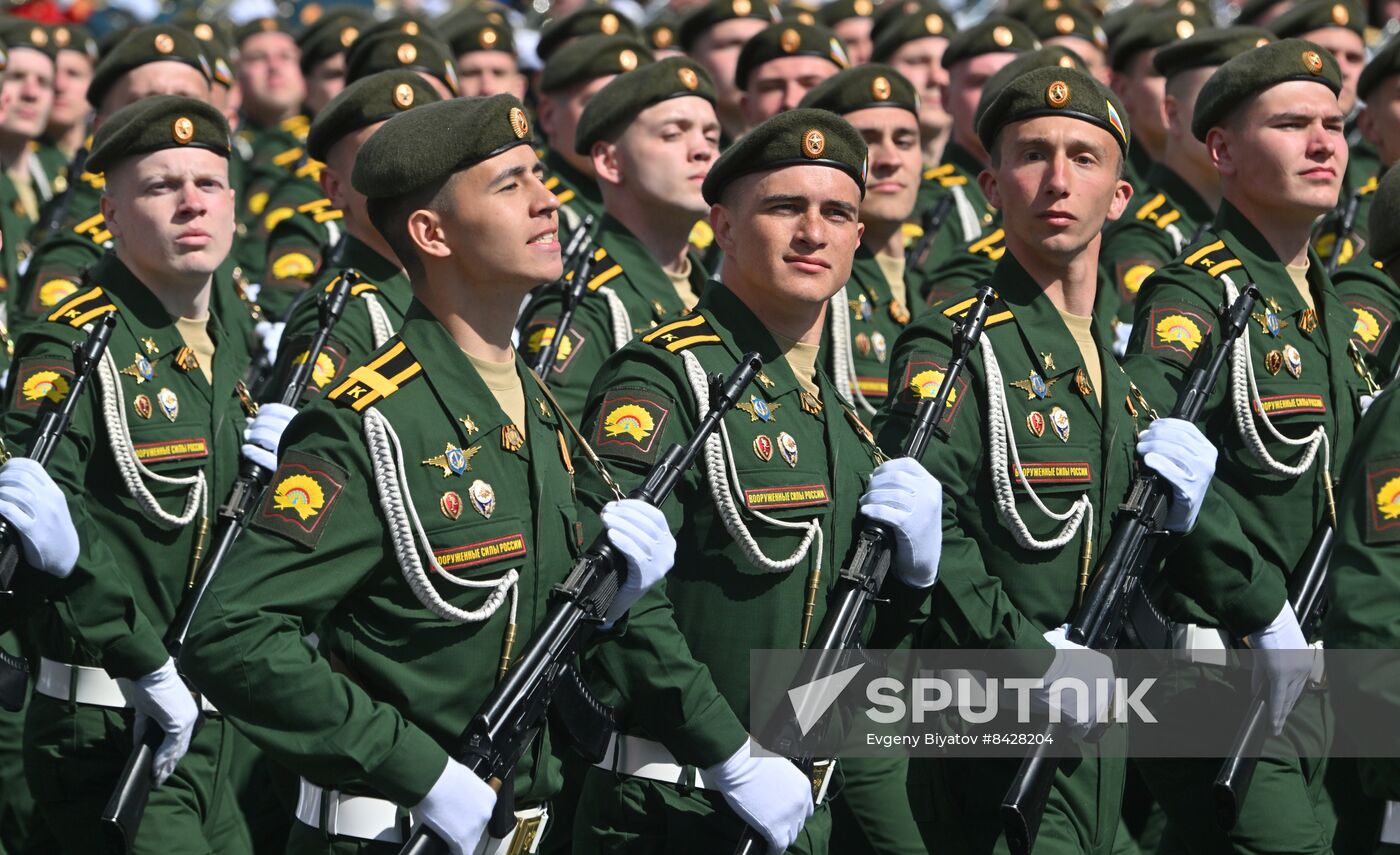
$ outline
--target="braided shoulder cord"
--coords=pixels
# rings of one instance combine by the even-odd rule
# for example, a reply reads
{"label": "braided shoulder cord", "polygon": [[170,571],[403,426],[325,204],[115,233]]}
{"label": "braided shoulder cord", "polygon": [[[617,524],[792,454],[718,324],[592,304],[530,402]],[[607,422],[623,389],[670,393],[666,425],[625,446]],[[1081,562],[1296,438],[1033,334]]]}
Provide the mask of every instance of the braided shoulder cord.
{"label": "braided shoulder cord", "polygon": [[877,411],[861,393],[850,344],[850,318],[845,289],[844,288],[831,298],[828,308],[831,320],[833,359],[833,376],[836,382],[836,390],[845,403],[870,415]]}

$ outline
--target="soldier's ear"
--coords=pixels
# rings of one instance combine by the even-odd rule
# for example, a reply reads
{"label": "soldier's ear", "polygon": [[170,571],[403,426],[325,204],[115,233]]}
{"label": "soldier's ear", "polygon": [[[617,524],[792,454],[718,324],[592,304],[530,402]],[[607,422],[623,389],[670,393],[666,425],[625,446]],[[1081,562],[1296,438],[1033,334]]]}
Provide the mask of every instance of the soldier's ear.
{"label": "soldier's ear", "polygon": [[446,235],[441,216],[436,211],[426,208],[418,208],[408,214],[406,228],[409,239],[417,250],[424,255],[439,258],[445,258],[453,254],[446,240]]}
{"label": "soldier's ear", "polygon": [[1224,176],[1232,176],[1238,171],[1231,145],[1230,136],[1223,127],[1217,126],[1209,129],[1205,142],[1206,149],[1212,163],[1220,174]]}
{"label": "soldier's ear", "polygon": [[729,210],[721,203],[712,206],[710,211],[709,220],[715,236],[715,240],[723,253],[727,256],[733,255],[733,236],[732,231],[733,225]]}
{"label": "soldier's ear", "polygon": [[1365,140],[1374,146],[1378,146],[1383,142],[1380,131],[1376,127],[1374,114],[1370,107],[1363,106],[1357,115],[1357,127]]}
{"label": "soldier's ear", "polygon": [[341,180],[332,167],[327,165],[320,170],[318,178],[319,184],[323,192],[336,208],[343,211],[346,207],[345,200],[340,196]]}
{"label": "soldier's ear", "polygon": [[593,166],[599,180],[618,187],[624,183],[624,176],[621,170],[618,155],[618,146],[614,143],[599,141],[592,144],[590,155]]}
{"label": "soldier's ear", "polygon": [[[100,210],[105,222],[106,229],[111,232],[114,238],[121,238],[121,226],[117,218],[115,207],[105,191],[100,197]],[[110,184],[112,180],[110,170],[107,179]]]}
{"label": "soldier's ear", "polygon": [[983,169],[977,177],[978,184],[989,203],[999,211],[1002,207],[1002,203],[996,178],[990,169]]}

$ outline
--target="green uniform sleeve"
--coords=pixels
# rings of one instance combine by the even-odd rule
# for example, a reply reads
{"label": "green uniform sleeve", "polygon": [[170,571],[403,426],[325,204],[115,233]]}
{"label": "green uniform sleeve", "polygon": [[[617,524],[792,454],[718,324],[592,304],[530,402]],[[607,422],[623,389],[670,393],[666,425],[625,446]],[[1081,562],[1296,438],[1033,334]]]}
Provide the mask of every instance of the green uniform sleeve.
{"label": "green uniform sleeve", "polygon": [[[601,294],[585,292],[558,348],[549,380],[551,390],[569,418],[577,424],[581,422],[589,396],[590,387],[614,349],[611,317],[606,299]],[[545,344],[555,336],[558,319],[562,310],[562,301],[557,291],[553,290],[530,303],[520,321],[521,336],[520,350],[526,361],[532,365]]]}

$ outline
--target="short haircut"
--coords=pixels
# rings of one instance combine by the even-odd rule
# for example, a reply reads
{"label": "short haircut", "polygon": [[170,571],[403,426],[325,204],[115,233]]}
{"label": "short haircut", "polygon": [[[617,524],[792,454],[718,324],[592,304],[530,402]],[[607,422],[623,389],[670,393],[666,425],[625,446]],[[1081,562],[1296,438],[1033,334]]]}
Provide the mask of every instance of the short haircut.
{"label": "short haircut", "polygon": [[411,281],[422,281],[426,272],[415,245],[408,234],[407,221],[414,211],[425,209],[440,214],[447,206],[447,190],[457,173],[453,173],[440,181],[401,196],[367,199],[366,210],[371,223],[384,239],[400,262]]}

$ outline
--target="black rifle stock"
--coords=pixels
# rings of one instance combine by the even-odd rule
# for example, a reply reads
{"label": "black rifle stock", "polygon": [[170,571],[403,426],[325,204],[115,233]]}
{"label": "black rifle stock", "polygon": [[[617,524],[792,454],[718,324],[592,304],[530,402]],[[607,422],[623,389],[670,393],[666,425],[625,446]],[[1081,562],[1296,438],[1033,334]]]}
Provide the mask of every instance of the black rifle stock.
{"label": "black rifle stock", "polygon": [[[246,458],[241,461],[239,475],[224,505],[219,508],[212,548],[202,570],[185,590],[164,639],[167,650],[177,663],[199,604],[261,498],[274,473]],[[154,756],[166,733],[149,721],[142,736],[131,752],[100,819],[111,842],[129,851],[138,831],[153,783]],[[357,270],[347,269],[321,302],[319,326],[309,345],[305,362],[294,366],[279,403],[296,407],[311,379],[318,356],[325,346],[349,299],[352,288],[361,277]]]}
{"label": "black rifle stock", "polygon": [[[70,423],[72,416],[105,352],[116,324],[115,314],[109,313],[93,325],[86,339],[73,345],[73,377],[67,393],[58,406],[46,408],[41,416],[27,456],[42,466],[47,465]],[[23,659],[0,649],[0,707],[13,713],[23,706],[29,675],[28,663]],[[22,547],[9,522],[0,517],[0,598],[14,597],[14,577],[22,559]]]}
{"label": "black rifle stock", "polygon": [[949,194],[940,199],[937,203],[925,212],[921,225],[923,231],[919,239],[906,253],[906,265],[912,267],[921,264],[924,256],[928,251],[934,239],[949,215],[954,205],[953,195]]}
{"label": "black rifle stock", "polygon": [[[1127,612],[1136,597],[1147,595],[1141,588],[1142,576],[1152,557],[1171,499],[1169,482],[1141,464],[1115,516],[1112,533],[1068,632],[1069,640],[1095,650],[1112,650],[1118,644]],[[1060,758],[1052,755],[1053,744],[1069,739],[1069,726],[1063,723],[1047,723],[1036,748],[1024,759],[999,809],[1012,855],[1028,855],[1032,851]],[[1236,339],[1244,332],[1259,291],[1250,283],[1231,305],[1220,310],[1222,342],[1213,350],[1208,339],[1200,345],[1170,418],[1197,422]]]}
{"label": "black rifle stock", "polygon": [[[570,675],[572,663],[597,631],[627,575],[624,557],[611,545],[603,531],[576,562],[567,578],[550,593],[552,604],[525,651],[492,690],[465,729],[452,755],[499,792],[510,785],[513,769],[540,730],[559,684]],[[711,408],[685,446],[673,444],[651,470],[645,482],[627,496],[660,506],[667,498],[682,474],[689,468],[707,440],[763,366],[758,353],[747,353],[729,378],[711,377]],[[439,835],[420,823],[399,855],[446,855],[448,847]]]}
{"label": "black rifle stock", "polygon": [[559,281],[562,289],[561,312],[556,322],[553,336],[543,344],[532,368],[543,382],[549,382],[557,355],[570,326],[576,310],[584,295],[593,260],[587,251],[591,244],[589,237],[591,214],[574,234],[566,251],[564,268],[567,273],[571,268],[574,274],[571,279],[566,276]]}
{"label": "black rifle stock", "polygon": [[[828,599],[827,609],[809,648],[817,653],[794,677],[792,685],[805,685],[841,670],[844,655],[861,644],[860,636],[871,607],[876,603],[891,563],[895,539],[887,525],[868,520],[862,523],[850,561],[841,572]],[[969,355],[979,340],[996,293],[988,282],[977,291],[976,301],[954,328],[954,345],[948,367],[935,395],[921,401],[900,455],[920,460],[945,413],[953,390]],[[789,758],[809,779],[818,759],[795,748],[802,735],[793,720],[784,718],[776,750]],[[758,831],[748,826],[734,849],[735,855],[752,855],[766,851],[767,843]]]}
{"label": "black rifle stock", "polygon": [[[1238,732],[1232,749],[1223,763],[1213,784],[1212,791],[1218,819],[1224,829],[1231,829],[1236,824],[1247,795],[1263,744],[1269,735],[1265,696],[1259,694],[1254,697]],[[1305,636],[1318,624],[1325,605],[1325,589],[1328,566],[1335,539],[1335,528],[1330,514],[1323,517],[1290,579],[1289,602]]]}

